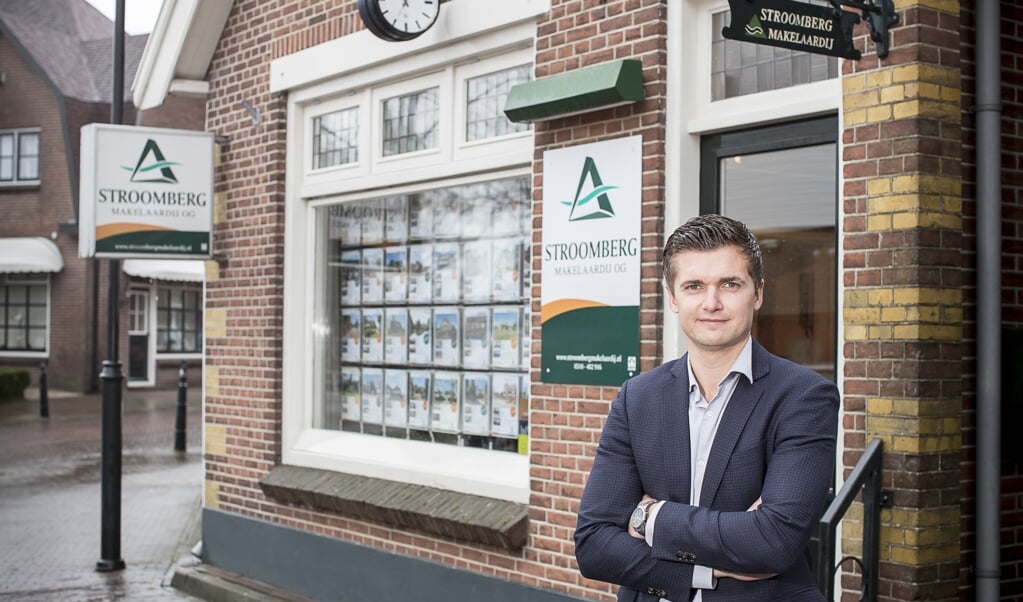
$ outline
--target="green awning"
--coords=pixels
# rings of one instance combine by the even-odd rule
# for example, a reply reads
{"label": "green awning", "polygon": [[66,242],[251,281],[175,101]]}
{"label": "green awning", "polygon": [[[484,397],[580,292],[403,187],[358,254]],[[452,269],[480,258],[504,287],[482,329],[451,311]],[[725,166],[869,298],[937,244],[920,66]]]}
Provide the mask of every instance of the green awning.
{"label": "green awning", "polygon": [[534,122],[641,101],[645,99],[643,87],[642,66],[639,60],[626,59],[593,66],[516,85],[510,91],[504,110],[507,117],[514,122]]}

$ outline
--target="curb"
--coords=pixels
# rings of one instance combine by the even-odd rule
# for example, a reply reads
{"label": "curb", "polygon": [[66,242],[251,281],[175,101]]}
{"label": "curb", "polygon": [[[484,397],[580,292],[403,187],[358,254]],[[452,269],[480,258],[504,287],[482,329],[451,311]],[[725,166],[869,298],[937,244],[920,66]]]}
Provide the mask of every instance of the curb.
{"label": "curb", "polygon": [[176,566],[170,583],[174,589],[208,602],[294,602],[305,601],[310,599],[243,576],[219,569],[202,563],[193,557],[182,561]]}

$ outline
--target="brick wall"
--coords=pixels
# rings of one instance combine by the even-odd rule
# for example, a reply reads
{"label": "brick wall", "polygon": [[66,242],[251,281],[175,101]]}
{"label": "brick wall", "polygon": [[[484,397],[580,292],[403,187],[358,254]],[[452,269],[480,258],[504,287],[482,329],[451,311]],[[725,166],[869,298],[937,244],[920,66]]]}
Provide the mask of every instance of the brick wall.
{"label": "brick wall", "polygon": [[[963,344],[962,286],[965,266],[960,251],[962,235],[960,99],[958,5],[925,1],[899,3],[900,24],[892,31],[892,52],[886,60],[878,61],[872,44],[861,37],[862,61],[843,61],[843,155],[842,268],[844,287],[845,357],[843,394],[844,462],[847,473],[862,454],[866,441],[876,437],[884,440],[884,487],[893,490],[894,508],[882,511],[880,600],[958,600],[962,386],[960,373]],[[846,525],[842,554],[861,556],[860,528],[854,516]],[[850,572],[843,573],[843,600],[858,600],[859,578]]]}
{"label": "brick wall", "polygon": [[[1017,3],[1001,2],[1001,100],[1002,122],[1001,132],[1002,224],[1002,324],[1010,329],[1023,327],[1023,223],[1023,75],[1019,70],[1023,57],[1019,41],[1023,36],[1023,8]],[[976,427],[976,314],[975,277],[969,273],[964,291],[964,316],[966,339],[962,367],[964,382],[962,513],[963,548],[961,552],[961,600],[973,599],[973,575],[968,569],[975,563],[975,461],[977,436]],[[976,138],[974,112],[976,101],[975,2],[962,4],[960,32],[964,43],[962,66],[963,90],[963,134],[964,260],[968,266],[976,263]],[[1018,462],[1003,459],[1001,489],[1001,593],[1002,599],[1020,599],[1023,595],[1023,522],[1023,467]],[[1005,411],[1011,407],[1003,405],[1003,422],[1013,419]],[[1017,405],[1021,400],[1009,398],[1008,404]]]}
{"label": "brick wall", "polygon": [[[551,579],[579,580],[572,542],[579,500],[616,387],[549,385],[539,382],[540,296],[541,223],[543,187],[542,158],[546,150],[636,135],[643,136],[640,370],[650,370],[662,361],[660,258],[664,229],[664,107],[666,83],[666,4],[658,1],[605,3],[595,0],[555,1],[549,14],[538,23],[535,76],[539,78],[623,58],[642,60],[646,101],[634,105],[541,123],[535,126],[533,270],[533,325],[531,423],[531,471],[532,493],[530,519],[536,545],[545,548],[535,556],[541,564],[556,564],[557,569],[545,569]],[[572,587],[571,592],[592,599],[613,600],[618,586],[582,579],[583,589]]]}
{"label": "brick wall", "polygon": [[[263,496],[257,482],[280,460],[282,273],[286,97],[268,93],[270,59],[350,33],[360,27],[355,1],[267,3],[250,0],[235,3],[209,70],[211,87],[206,129],[224,138],[216,183],[215,234],[218,252],[226,255],[207,288],[206,434],[206,505],[538,587],[612,600],[612,586],[582,580],[575,565],[572,539],[577,503],[602,424],[615,388],[546,386],[534,381],[532,392],[530,535],[527,547],[517,552],[460,542],[280,504]],[[661,339],[657,317],[660,304],[658,251],[661,245],[664,153],[663,129],[665,5],[661,1],[629,2],[555,1],[552,12],[539,23],[536,75],[542,76],[627,56],[643,60],[647,102],[591,115],[584,119],[572,118],[538,125],[534,183],[534,224],[539,225],[543,177],[540,169],[543,150],[637,134],[644,135],[644,173],[642,369],[649,369],[659,361]],[[539,316],[539,232],[534,234],[533,316]],[[262,113],[262,121],[256,125],[240,104],[245,100]],[[533,369],[539,365],[539,348],[533,342]],[[539,335],[539,324],[534,317],[534,341]]]}
{"label": "brick wall", "polygon": [[[0,224],[0,237],[39,236],[49,239],[61,223],[72,221],[76,216],[73,188],[77,187],[78,163],[78,132],[81,124],[96,120],[96,105],[59,99],[47,84],[6,39],[0,37],[0,68],[6,75],[4,84],[0,86],[0,128],[40,127],[40,185],[34,188],[0,189],[4,220]],[[55,241],[64,259],[64,270],[51,276],[50,356],[48,360],[48,386],[53,389],[86,390],[99,367],[90,362],[91,319],[83,319],[83,313],[94,305],[90,296],[93,262],[78,260],[78,239],[61,233]],[[33,370],[33,382],[37,378],[40,359],[4,358],[1,363],[30,366]],[[61,115],[62,108],[68,120],[67,131]],[[66,142],[65,132],[74,136]]]}

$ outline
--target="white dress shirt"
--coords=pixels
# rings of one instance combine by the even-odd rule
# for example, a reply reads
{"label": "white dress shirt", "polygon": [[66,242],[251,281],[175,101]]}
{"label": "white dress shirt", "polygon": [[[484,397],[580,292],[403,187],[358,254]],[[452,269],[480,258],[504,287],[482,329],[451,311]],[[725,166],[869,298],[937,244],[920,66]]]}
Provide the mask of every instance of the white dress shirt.
{"label": "white dress shirt", "polygon": [[[745,345],[728,372],[718,385],[716,394],[710,401],[706,400],[702,394],[687,355],[687,367],[690,386],[688,394],[689,408],[691,479],[690,489],[691,493],[690,505],[699,506],[706,465],[721,418],[739,381],[740,374],[752,384],[752,339],[748,338]],[[713,568],[694,564],[693,587],[700,589],[692,601],[702,602],[702,589],[716,589],[716,581],[713,577]],[[651,507],[645,537],[647,543],[652,547],[657,513],[664,502],[660,501]],[[671,602],[662,598],[661,602]]]}

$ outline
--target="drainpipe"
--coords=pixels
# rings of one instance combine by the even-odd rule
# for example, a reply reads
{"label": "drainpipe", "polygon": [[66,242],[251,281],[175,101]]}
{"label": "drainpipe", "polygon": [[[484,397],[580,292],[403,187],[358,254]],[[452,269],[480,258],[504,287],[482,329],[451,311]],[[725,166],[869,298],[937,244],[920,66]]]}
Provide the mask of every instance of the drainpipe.
{"label": "drainpipe", "polygon": [[976,601],[981,602],[998,602],[1000,595],[1000,517],[1001,325],[1001,231],[1000,50],[1000,0],[977,0],[976,5],[976,122],[977,240],[977,343],[976,506]]}

